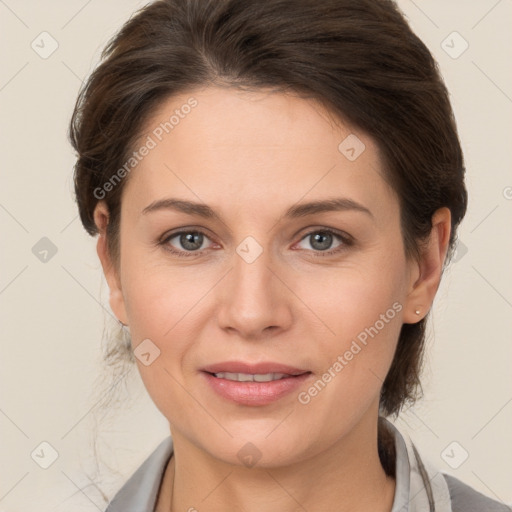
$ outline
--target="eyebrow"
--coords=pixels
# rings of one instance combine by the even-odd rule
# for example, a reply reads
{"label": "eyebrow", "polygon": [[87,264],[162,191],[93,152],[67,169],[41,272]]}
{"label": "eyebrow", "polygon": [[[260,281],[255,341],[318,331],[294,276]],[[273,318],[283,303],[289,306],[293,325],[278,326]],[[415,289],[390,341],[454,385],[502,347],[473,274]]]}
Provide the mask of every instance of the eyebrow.
{"label": "eyebrow", "polygon": [[[287,218],[299,218],[318,213],[337,211],[356,211],[364,213],[374,218],[373,214],[369,209],[353,200],[348,198],[336,198],[332,199],[322,200],[294,205],[287,210],[284,216]],[[210,219],[221,220],[220,217],[212,208],[205,204],[172,198],[168,198],[155,201],[144,208],[142,212],[143,215],[160,210],[173,210]]]}

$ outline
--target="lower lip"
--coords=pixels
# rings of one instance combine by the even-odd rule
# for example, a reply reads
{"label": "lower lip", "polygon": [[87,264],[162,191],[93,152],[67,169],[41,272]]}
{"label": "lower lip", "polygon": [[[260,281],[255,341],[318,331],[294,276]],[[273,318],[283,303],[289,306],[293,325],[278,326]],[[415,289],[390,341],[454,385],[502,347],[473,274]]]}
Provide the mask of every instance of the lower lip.
{"label": "lower lip", "polygon": [[214,391],[223,397],[230,400],[243,405],[258,406],[266,405],[282,398],[292,392],[298,389],[311,374],[309,373],[267,382],[241,382],[218,378],[207,372],[202,372],[208,383]]}

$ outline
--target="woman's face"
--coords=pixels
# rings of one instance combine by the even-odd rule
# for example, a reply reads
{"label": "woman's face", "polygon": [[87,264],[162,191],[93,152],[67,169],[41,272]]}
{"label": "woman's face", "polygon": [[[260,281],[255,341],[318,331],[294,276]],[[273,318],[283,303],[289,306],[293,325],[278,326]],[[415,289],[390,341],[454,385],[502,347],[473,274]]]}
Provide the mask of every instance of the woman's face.
{"label": "woman's face", "polygon": [[[291,463],[320,453],[364,424],[375,423],[380,391],[393,356],[402,323],[416,321],[413,288],[419,274],[418,265],[406,260],[400,226],[398,198],[383,178],[382,164],[376,144],[366,135],[345,124],[334,124],[318,103],[282,93],[242,92],[226,88],[209,88],[170,98],[153,115],[135,149],[138,163],[130,172],[122,197],[120,240],[120,263],[117,274],[106,272],[111,290],[111,306],[117,317],[129,326],[141,376],[153,401],[170,422],[172,434],[217,458],[237,465],[251,459],[269,467]],[[234,382],[240,375],[210,375],[211,373],[289,373],[283,380],[268,382]],[[260,362],[295,368],[271,367],[250,368]],[[255,380],[280,377],[266,375]]]}

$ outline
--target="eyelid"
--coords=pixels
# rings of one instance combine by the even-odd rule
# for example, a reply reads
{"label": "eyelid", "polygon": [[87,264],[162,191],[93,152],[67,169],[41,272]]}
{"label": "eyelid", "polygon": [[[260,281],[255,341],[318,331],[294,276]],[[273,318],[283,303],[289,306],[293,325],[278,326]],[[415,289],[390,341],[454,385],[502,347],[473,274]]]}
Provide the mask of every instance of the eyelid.
{"label": "eyelid", "polygon": [[[329,233],[334,235],[348,242],[350,241],[353,242],[355,241],[353,237],[348,233],[344,231],[326,226],[318,225],[313,226],[309,226],[300,230],[296,236],[301,236],[299,241],[303,239],[312,234],[321,232],[324,233]],[[306,232],[301,235],[299,234],[304,231]]]}
{"label": "eyelid", "polygon": [[199,233],[203,235],[211,240],[214,238],[213,237],[206,228],[192,225],[191,226],[187,226],[176,228],[172,230],[165,232],[159,239],[160,242],[164,242],[169,239],[178,235],[190,233]]}

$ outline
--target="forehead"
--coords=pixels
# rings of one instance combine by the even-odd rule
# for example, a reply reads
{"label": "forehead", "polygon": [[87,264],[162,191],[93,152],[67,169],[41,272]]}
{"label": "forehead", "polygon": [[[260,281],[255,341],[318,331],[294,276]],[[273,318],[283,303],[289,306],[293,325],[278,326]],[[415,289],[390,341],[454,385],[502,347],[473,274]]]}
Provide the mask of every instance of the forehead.
{"label": "forehead", "polygon": [[370,205],[374,204],[376,209],[395,208],[396,198],[384,179],[379,149],[370,137],[333,116],[316,101],[281,92],[243,91],[228,88],[212,87],[174,96],[163,102],[146,123],[134,150],[147,148],[130,175],[124,196],[130,195],[130,209],[142,210],[149,202],[170,195],[206,202],[213,207],[224,208],[229,204],[257,210],[286,207],[304,198],[308,200],[342,195]]}

